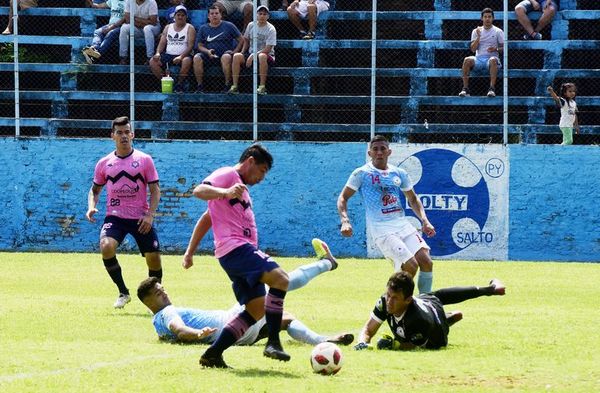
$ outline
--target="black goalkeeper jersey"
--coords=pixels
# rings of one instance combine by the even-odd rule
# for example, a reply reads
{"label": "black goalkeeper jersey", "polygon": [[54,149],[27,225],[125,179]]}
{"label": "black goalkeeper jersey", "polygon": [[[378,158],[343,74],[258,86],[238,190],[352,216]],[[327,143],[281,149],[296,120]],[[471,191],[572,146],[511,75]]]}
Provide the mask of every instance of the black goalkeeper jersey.
{"label": "black goalkeeper jersey", "polygon": [[385,295],[378,300],[372,313],[372,317],[380,322],[387,321],[391,330],[396,340],[406,343],[412,343],[413,345],[430,349],[437,349],[446,346],[449,329],[442,303],[437,297],[429,294],[422,294],[413,298],[413,302],[409,305],[405,313],[401,317],[397,317],[387,312],[386,306]]}

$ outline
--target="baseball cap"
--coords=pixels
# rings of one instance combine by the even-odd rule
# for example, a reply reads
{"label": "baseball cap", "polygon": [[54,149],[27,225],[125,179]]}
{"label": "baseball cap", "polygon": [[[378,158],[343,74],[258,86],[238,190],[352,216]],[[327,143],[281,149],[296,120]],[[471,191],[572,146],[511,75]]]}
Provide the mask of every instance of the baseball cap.
{"label": "baseball cap", "polygon": [[263,5],[262,5],[257,8],[257,12],[260,12],[262,10],[266,11],[267,13],[271,13],[270,12],[267,6]]}
{"label": "baseball cap", "polygon": [[183,11],[187,16],[187,9],[186,7],[182,5],[178,5],[175,9],[174,15],[175,14],[180,11]]}

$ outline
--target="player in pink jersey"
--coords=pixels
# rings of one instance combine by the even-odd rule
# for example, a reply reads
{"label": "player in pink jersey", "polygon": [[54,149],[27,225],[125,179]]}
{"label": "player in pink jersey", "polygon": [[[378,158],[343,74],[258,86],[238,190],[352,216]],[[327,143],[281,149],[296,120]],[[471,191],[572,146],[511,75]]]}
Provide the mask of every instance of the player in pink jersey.
{"label": "player in pink jersey", "polygon": [[[217,339],[202,355],[199,362],[204,367],[228,368],[221,354],[231,346],[253,325],[264,316],[269,331],[267,343],[263,353],[267,357],[285,361],[290,360],[290,356],[283,350],[279,337],[285,296],[287,292],[289,281],[287,273],[268,255],[257,248],[257,230],[248,187],[262,181],[272,166],[273,159],[270,153],[260,144],[253,144],[243,152],[237,164],[233,167],[223,167],[210,174],[203,182],[194,189],[194,196],[207,201],[214,235],[215,255],[231,280],[235,296],[239,303],[245,305],[245,310],[228,322]],[[263,284],[267,284],[269,288],[268,295]]]}
{"label": "player in pink jersey", "polygon": [[[132,143],[134,135],[127,117],[117,117],[112,124],[111,138],[115,141],[116,150],[99,160],[95,167],[93,183],[88,195],[88,209],[85,217],[91,222],[96,222],[94,215],[99,211],[96,207],[101,192],[105,184],[107,189],[106,216],[100,234],[100,248],[105,267],[109,275],[119,290],[119,296],[114,304],[114,308],[122,308],[132,300],[123,278],[121,268],[116,257],[116,249],[128,233],[135,238],[141,253],[146,259],[150,276],[162,279],[162,270],[158,237],[153,226],[153,221],[160,199],[159,179],[152,158],[147,154],[133,148]],[[147,189],[150,189],[150,205],[147,200]]]}

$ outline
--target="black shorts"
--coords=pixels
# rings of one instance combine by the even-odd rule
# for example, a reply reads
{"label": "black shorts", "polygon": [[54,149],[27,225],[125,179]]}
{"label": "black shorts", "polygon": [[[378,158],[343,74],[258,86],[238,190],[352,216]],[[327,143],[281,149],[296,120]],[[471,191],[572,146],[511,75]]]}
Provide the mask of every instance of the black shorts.
{"label": "black shorts", "polygon": [[107,237],[114,238],[120,245],[128,233],[133,236],[138,246],[140,253],[144,256],[146,252],[160,252],[158,237],[154,227],[146,234],[142,234],[138,232],[138,220],[134,219],[125,219],[114,216],[106,216],[100,234],[100,239]]}

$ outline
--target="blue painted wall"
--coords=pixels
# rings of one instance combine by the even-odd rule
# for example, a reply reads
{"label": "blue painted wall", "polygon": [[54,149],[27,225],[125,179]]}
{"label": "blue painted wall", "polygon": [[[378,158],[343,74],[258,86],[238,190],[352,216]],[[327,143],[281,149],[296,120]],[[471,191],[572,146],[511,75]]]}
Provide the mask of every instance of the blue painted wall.
{"label": "blue painted wall", "polygon": [[510,181],[510,211],[509,260],[534,260],[587,261],[600,262],[600,206],[598,202],[600,195],[600,149],[596,146],[526,145],[528,146],[511,146],[510,151],[511,172]]}
{"label": "blue painted wall", "polygon": [[[92,224],[85,220],[86,202],[95,162],[114,148],[112,140],[65,140],[51,139],[20,140],[0,138],[0,178],[5,189],[0,195],[0,249],[26,251],[97,251],[100,223]],[[510,216],[509,259],[584,261],[600,261],[600,221],[597,204],[600,187],[600,148],[589,146],[510,146]],[[338,255],[362,257],[366,255],[366,240],[363,208],[359,197],[352,198],[349,205],[356,235],[350,239],[340,238],[335,201],[350,172],[365,160],[365,143],[328,144],[265,142],[275,158],[274,167],[265,180],[252,188],[261,248],[275,255],[308,255],[312,252],[310,238],[320,237],[328,241]],[[136,147],[153,155],[161,179],[162,199],[156,224],[163,249],[168,252],[182,253],[197,217],[207,205],[190,194],[194,186],[218,166],[234,164],[248,142],[137,142]],[[212,238],[206,238],[200,246],[205,251],[212,250]],[[100,199],[100,218],[104,212],[104,199]],[[124,248],[136,250],[132,239]]]}

